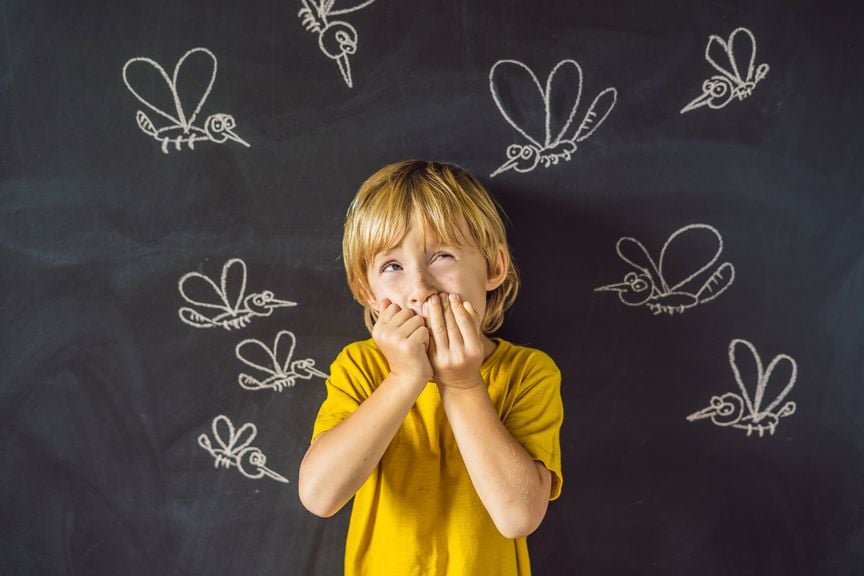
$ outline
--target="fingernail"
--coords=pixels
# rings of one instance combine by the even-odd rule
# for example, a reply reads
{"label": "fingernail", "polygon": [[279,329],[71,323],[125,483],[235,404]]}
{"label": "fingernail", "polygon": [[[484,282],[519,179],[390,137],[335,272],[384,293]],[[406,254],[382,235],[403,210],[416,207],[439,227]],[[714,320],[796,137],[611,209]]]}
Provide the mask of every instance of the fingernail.
{"label": "fingernail", "polygon": [[453,293],[452,292],[449,296],[450,301],[455,302],[456,302],[459,300],[459,296],[457,294]]}
{"label": "fingernail", "polygon": [[439,302],[439,298],[437,294],[432,294],[434,295],[430,296],[429,301],[434,304],[438,304]]}

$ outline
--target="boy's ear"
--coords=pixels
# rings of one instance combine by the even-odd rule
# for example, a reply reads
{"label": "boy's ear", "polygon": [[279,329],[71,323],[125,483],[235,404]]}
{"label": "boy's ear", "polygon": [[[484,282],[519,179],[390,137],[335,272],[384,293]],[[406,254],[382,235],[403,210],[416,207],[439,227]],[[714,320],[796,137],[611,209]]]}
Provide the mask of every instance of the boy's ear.
{"label": "boy's ear", "polygon": [[509,267],[509,259],[504,248],[499,246],[494,261],[490,267],[486,282],[485,288],[487,292],[494,290],[500,286],[506,278]]}

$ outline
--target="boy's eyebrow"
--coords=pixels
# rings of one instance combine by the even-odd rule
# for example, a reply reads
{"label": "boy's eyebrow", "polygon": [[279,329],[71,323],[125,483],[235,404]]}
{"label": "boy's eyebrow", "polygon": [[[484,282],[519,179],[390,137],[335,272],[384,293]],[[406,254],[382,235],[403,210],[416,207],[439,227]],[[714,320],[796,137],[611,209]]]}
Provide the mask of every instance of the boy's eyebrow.
{"label": "boy's eyebrow", "polygon": [[375,262],[382,259],[390,259],[394,257],[394,255],[398,255],[401,248],[400,246],[395,246],[390,248],[384,249],[380,251],[373,255],[372,262]]}

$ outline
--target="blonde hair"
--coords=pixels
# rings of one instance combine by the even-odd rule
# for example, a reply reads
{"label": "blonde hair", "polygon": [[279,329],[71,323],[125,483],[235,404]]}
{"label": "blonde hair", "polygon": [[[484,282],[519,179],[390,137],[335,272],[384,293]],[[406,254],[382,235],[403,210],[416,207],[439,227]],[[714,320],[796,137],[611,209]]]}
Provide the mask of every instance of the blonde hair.
{"label": "blonde hair", "polygon": [[368,270],[376,255],[397,246],[403,239],[415,218],[441,242],[462,245],[469,241],[480,250],[487,264],[487,274],[494,274],[501,247],[505,256],[506,275],[502,283],[487,294],[486,309],[482,323],[483,333],[495,332],[503,322],[504,313],[514,302],[521,283],[507,242],[505,229],[497,205],[479,181],[468,172],[457,166],[443,163],[409,160],[388,165],[377,171],[361,185],[347,211],[343,237],[343,258],[349,286],[355,299],[364,306],[364,320],[370,332],[378,314],[366,300],[372,291],[367,278]]}

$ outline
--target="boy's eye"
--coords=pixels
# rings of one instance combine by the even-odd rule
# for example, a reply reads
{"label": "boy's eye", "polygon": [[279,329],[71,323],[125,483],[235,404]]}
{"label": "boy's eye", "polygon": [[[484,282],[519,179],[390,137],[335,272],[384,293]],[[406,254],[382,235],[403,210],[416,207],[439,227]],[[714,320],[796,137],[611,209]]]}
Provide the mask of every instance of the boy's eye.
{"label": "boy's eye", "polygon": [[443,259],[449,259],[453,258],[453,255],[447,252],[438,252],[440,253],[436,253],[433,257],[433,261],[435,261]]}
{"label": "boy's eye", "polygon": [[392,272],[396,271],[401,270],[401,266],[397,263],[391,262],[386,264],[381,268],[382,273],[383,272]]}

